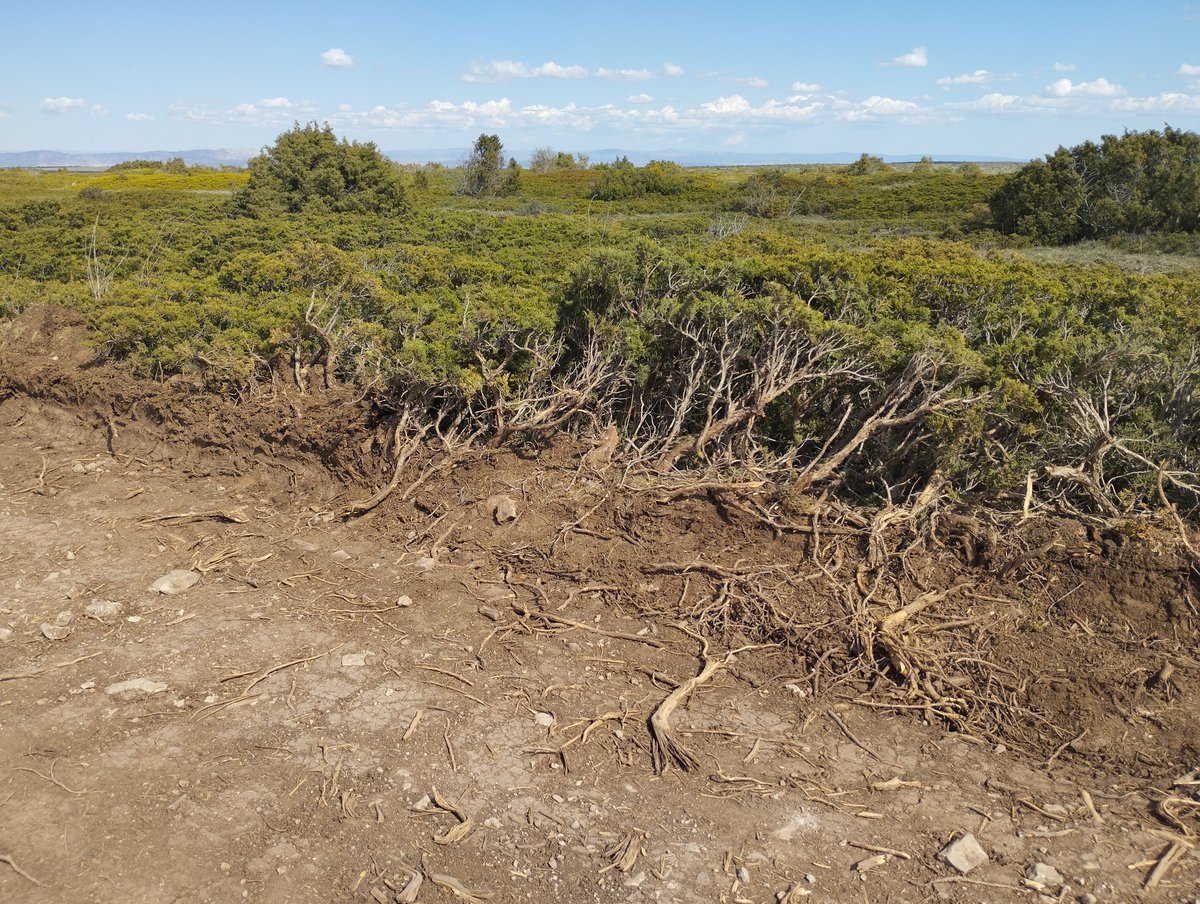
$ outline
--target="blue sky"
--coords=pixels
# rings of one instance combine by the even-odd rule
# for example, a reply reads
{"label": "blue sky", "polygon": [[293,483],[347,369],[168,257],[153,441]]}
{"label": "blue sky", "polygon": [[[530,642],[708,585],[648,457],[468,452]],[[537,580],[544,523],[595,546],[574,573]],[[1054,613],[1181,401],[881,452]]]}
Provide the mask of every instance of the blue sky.
{"label": "blue sky", "polygon": [[467,147],[480,132],[497,132],[509,148],[720,149],[750,153],[920,153],[1028,158],[1101,134],[1131,129],[1200,126],[1200,2],[951,2],[895,3],[717,2],[458,3],[262,2],[65,4],[10,6],[4,13],[0,60],[0,150],[91,151],[261,147],[296,120],[328,122],[342,135],[390,149]]}

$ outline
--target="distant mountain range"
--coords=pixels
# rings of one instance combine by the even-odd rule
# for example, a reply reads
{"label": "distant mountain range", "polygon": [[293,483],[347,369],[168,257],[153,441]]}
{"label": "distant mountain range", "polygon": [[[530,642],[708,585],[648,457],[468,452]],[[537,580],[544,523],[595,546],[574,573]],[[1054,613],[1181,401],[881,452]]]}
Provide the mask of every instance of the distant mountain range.
{"label": "distant mountain range", "polygon": [[[190,165],[214,166],[244,166],[258,151],[254,149],[191,149],[175,151],[153,150],[149,151],[73,153],[45,150],[0,153],[0,168],[60,168],[101,169],[134,159],[164,161],[180,156]],[[685,166],[754,166],[792,164],[846,164],[858,159],[860,153],[801,153],[797,152],[751,153],[734,150],[677,149],[653,151],[602,148],[583,151],[593,163],[609,162],[624,156],[639,166],[652,160],[670,160]],[[385,155],[400,163],[437,163],[452,167],[461,163],[469,151],[464,148],[384,150]],[[993,163],[1026,162],[1010,158],[952,155],[931,155],[937,162],[964,162]],[[893,155],[883,154],[882,159],[890,163],[916,162],[922,154]],[[513,149],[505,153],[521,162],[528,162],[533,149]]]}

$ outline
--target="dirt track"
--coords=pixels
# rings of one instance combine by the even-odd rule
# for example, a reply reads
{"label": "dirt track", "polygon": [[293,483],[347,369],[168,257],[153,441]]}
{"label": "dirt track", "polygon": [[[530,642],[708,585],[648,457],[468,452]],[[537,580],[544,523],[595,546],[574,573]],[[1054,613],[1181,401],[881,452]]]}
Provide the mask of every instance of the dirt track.
{"label": "dirt track", "polygon": [[[1199,822],[1184,810],[1175,825],[1154,812],[1176,778],[1199,766],[1196,584],[1176,557],[1140,541],[1115,546],[1087,533],[1036,572],[977,569],[984,598],[1001,586],[1024,619],[977,598],[945,617],[1038,627],[1015,638],[997,628],[973,635],[991,666],[1026,670],[1022,706],[1062,731],[1058,736],[1000,722],[1007,744],[956,731],[851,680],[831,680],[805,646],[752,649],[714,674],[673,717],[697,768],[654,774],[649,718],[676,685],[701,672],[702,647],[677,604],[707,591],[703,574],[651,567],[665,562],[784,563],[802,573],[810,538],[779,538],[704,499],[667,504],[609,493],[566,452],[493,453],[431,483],[413,500],[344,524],[328,514],[382,476],[373,469],[371,419],[355,404],[279,396],[238,408],[94,367],[69,319],[24,317],[3,349],[0,425],[0,857],[0,901],[393,901],[419,868],[421,902],[458,901],[471,892],[494,901],[780,901],[923,901],[1039,900],[1022,879],[1032,863],[1053,865],[1067,882],[1050,900],[1192,901],[1200,891]],[[963,878],[936,857],[949,840],[971,832],[991,858]],[[952,543],[930,560],[927,576],[948,586],[966,572]],[[818,580],[787,593],[805,615],[838,605]],[[177,596],[150,592],[151,583],[173,569],[192,569],[201,581]],[[711,663],[732,647],[762,643],[733,624],[712,642]],[[1153,888],[1142,890],[1156,862],[1176,842],[1180,855]],[[489,498],[513,499],[520,517],[498,524]],[[564,531],[600,499],[595,518]]]}

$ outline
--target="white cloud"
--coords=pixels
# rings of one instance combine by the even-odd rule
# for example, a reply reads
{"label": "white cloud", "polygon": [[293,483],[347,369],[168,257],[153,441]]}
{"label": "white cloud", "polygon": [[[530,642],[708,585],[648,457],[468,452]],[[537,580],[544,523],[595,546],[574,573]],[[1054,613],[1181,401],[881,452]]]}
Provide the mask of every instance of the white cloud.
{"label": "white cloud", "polygon": [[654,73],[647,69],[616,69],[601,67],[596,70],[596,76],[600,78],[620,80],[647,80],[654,77]]}
{"label": "white cloud", "polygon": [[754,76],[748,77],[730,77],[726,80],[732,83],[751,88],[760,89],[766,88],[770,85],[764,78]]}
{"label": "white cloud", "polygon": [[915,68],[922,68],[928,66],[927,51],[926,47],[917,47],[911,51],[894,58],[888,62],[878,64],[884,67]]}
{"label": "white cloud", "polygon": [[136,122],[154,122],[154,117],[148,114],[140,112],[133,112],[125,114],[124,118],[129,121]]}
{"label": "white cloud", "polygon": [[1179,66],[1178,74],[1186,76],[1200,76],[1200,65],[1184,63]]}
{"label": "white cloud", "polygon": [[334,47],[320,54],[323,65],[334,68],[352,68],[355,64],[353,58],[342,49],[338,47]]}
{"label": "white cloud", "polygon": [[796,81],[791,86],[791,90],[799,94],[812,94],[820,91],[822,86],[817,83],[812,83],[800,81]]}
{"label": "white cloud", "polygon": [[744,133],[739,132],[731,135],[722,140],[722,145],[732,147],[744,144],[746,137]]}
{"label": "white cloud", "polygon": [[1155,113],[1160,112],[1200,112],[1200,94],[1191,95],[1177,92],[1163,92],[1157,95],[1143,98],[1121,98],[1112,103],[1113,109],[1125,112]]}
{"label": "white cloud", "polygon": [[985,69],[979,69],[971,73],[939,78],[935,81],[937,85],[945,87],[956,85],[981,85],[993,80],[994,76]]}
{"label": "white cloud", "polygon": [[1126,92],[1122,86],[1112,83],[1101,77],[1091,82],[1074,83],[1069,79],[1065,78],[1057,80],[1046,89],[1049,94],[1055,97],[1075,97],[1079,96],[1096,97],[1116,97],[1123,96]]}
{"label": "white cloud", "polygon": [[478,61],[472,64],[461,77],[462,81],[470,83],[496,83],[516,79],[549,77],[550,78],[582,78],[587,76],[588,72],[584,67],[576,65],[563,66],[553,61],[534,66],[519,61],[503,60],[494,61]]}
{"label": "white cloud", "polygon": [[315,115],[319,107],[311,101],[293,102],[284,97],[261,99],[253,103],[241,103],[229,109],[220,109],[205,105],[172,104],[167,107],[168,118],[206,124],[235,123],[245,123],[265,125],[287,125],[299,117]]}
{"label": "white cloud", "polygon": [[95,116],[105,116],[109,114],[109,109],[102,104],[94,104],[90,109],[90,113]]}
{"label": "white cloud", "polygon": [[1025,108],[1024,99],[1018,96],[998,93],[990,93],[974,101],[949,103],[945,106],[956,109],[1001,112],[1012,111]]}
{"label": "white cloud", "polygon": [[449,129],[470,132],[480,128],[519,130],[555,129],[582,132],[606,130],[655,135],[720,130],[723,142],[730,136],[746,136],[772,129],[786,129],[833,121],[852,123],[886,120],[903,125],[958,119],[955,115],[921,105],[915,101],[875,95],[858,101],[834,94],[800,95],[754,103],[739,94],[719,97],[682,110],[668,105],[652,107],[650,94],[630,95],[626,106],[609,103],[593,106],[571,103],[561,106],[538,104],[516,106],[509,98],[481,101],[436,100],[421,106],[404,104],[357,109],[341,104],[329,120],[336,128],[415,129]]}
{"label": "white cloud", "polygon": [[11,105],[6,102],[0,102],[0,119],[4,119],[11,118],[12,115],[11,110]]}
{"label": "white cloud", "polygon": [[899,117],[912,118],[924,112],[918,104],[910,101],[881,96],[872,96],[860,103],[850,105],[848,109],[839,110],[835,116],[839,120],[851,122],[872,121],[882,118]]}
{"label": "white cloud", "polygon": [[38,105],[43,112],[54,114],[62,114],[67,112],[72,109],[80,108],[84,106],[84,100],[81,98],[74,98],[63,96],[52,98],[46,98]]}
{"label": "white cloud", "polygon": [[1053,71],[1058,72],[1072,72],[1078,68],[1075,64],[1055,62],[1052,66]]}
{"label": "white cloud", "polygon": [[663,65],[663,75],[670,77],[679,77],[685,75],[685,70],[679,66],[668,62]]}

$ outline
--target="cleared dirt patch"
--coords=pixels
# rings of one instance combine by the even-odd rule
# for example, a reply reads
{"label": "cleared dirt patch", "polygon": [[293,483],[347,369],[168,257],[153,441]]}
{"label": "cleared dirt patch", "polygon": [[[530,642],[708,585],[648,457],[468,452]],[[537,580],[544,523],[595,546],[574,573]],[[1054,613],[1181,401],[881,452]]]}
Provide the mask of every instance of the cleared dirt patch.
{"label": "cleared dirt patch", "polygon": [[[77,322],[43,310],[10,327],[0,356],[0,899],[28,901],[459,901],[490,896],[492,901],[1038,900],[1025,871],[1040,862],[1060,872],[1066,899],[1190,901],[1200,880],[1195,773],[1200,764],[1197,578],[1167,542],[1038,516],[1019,524],[948,511],[888,528],[877,512],[821,507],[774,530],[734,496],[639,483],[610,468],[581,467],[589,447],[519,448],[472,456],[359,519],[334,517],[389,478],[379,459],[388,430],[355,398],[264,392],[235,406],[184,386],[144,383],[94,363]],[[949,841],[970,832],[990,859],[964,877],[937,857]],[[674,696],[666,725],[681,756],[656,757],[651,718]],[[178,568],[200,579],[174,596],[150,591],[155,580]],[[699,676],[686,700],[674,691]]]}

